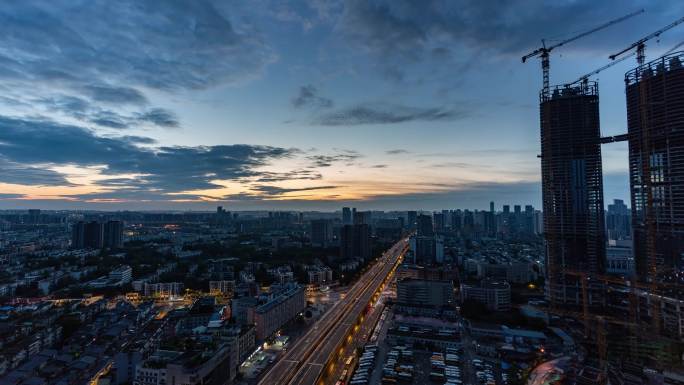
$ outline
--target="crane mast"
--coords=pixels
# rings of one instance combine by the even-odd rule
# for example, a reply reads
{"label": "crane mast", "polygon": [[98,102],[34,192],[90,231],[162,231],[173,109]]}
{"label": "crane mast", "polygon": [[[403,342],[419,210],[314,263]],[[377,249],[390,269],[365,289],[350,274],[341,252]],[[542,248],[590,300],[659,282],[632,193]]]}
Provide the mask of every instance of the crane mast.
{"label": "crane mast", "polygon": [[676,20],[670,24],[652,33],[633,43],[628,47],[622,50],[615,54],[609,56],[610,59],[613,60],[625,53],[635,48],[636,48],[637,61],[640,67],[645,63],[645,43],[649,40],[655,37],[659,37],[662,33],[684,22],[684,17],[683,17]]}

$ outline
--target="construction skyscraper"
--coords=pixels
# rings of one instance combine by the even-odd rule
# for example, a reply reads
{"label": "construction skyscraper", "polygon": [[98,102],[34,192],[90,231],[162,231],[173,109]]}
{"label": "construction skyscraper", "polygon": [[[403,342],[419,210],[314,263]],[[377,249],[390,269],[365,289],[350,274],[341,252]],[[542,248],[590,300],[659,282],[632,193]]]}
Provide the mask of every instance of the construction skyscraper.
{"label": "construction skyscraper", "polygon": [[567,275],[565,271],[598,274],[604,272],[605,256],[605,246],[599,112],[598,85],[592,82],[573,86],[557,87],[547,96],[542,93],[540,103],[541,123],[543,216],[547,258],[548,294],[553,303],[579,302],[579,283],[576,275]]}
{"label": "construction skyscraper", "polygon": [[684,52],[677,52],[647,63],[625,74],[628,121],[630,181],[636,269],[638,278],[643,281],[651,281],[680,272],[684,264],[684,108]]}

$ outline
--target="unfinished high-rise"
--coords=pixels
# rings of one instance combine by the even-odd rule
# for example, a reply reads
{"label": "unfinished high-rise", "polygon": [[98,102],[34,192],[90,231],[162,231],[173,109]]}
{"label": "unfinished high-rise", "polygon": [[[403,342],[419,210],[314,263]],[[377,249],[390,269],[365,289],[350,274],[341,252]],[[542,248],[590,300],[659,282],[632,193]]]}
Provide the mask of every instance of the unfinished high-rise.
{"label": "unfinished high-rise", "polygon": [[547,95],[542,92],[540,99],[542,184],[544,227],[548,284],[547,293],[554,303],[580,303],[580,274],[601,274],[604,270],[605,259],[602,172],[599,113],[598,85],[593,81],[555,88]]}
{"label": "unfinished high-rise", "polygon": [[641,281],[679,280],[678,276],[684,265],[684,70],[682,66],[684,52],[677,52],[647,63],[625,74],[627,106],[630,180],[635,259],[637,276]]}

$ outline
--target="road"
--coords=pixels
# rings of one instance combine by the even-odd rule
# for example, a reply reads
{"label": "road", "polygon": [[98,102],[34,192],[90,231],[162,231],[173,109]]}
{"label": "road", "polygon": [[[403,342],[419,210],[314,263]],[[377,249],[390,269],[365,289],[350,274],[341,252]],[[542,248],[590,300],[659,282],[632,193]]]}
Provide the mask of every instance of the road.
{"label": "road", "polygon": [[407,239],[402,239],[380,257],[378,261],[368,268],[342,299],[324,314],[322,318],[311,327],[306,334],[297,340],[294,344],[264,376],[258,384],[263,385],[289,385],[293,384],[302,385],[314,385],[328,373],[335,373],[334,364],[328,365],[332,361],[336,361],[337,356],[344,352],[343,345],[351,343],[364,320],[364,314],[369,304],[377,299],[378,291],[384,288],[386,279],[391,276],[407,248]]}

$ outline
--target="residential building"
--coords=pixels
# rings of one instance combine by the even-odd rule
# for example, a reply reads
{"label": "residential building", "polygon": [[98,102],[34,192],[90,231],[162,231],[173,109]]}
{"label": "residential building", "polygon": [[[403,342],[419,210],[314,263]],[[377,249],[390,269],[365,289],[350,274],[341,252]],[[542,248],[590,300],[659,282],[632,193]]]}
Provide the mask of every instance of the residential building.
{"label": "residential building", "polygon": [[614,199],[613,203],[608,205],[608,208],[606,214],[606,218],[607,238],[610,240],[616,240],[631,239],[631,212],[627,206],[625,205],[623,200],[618,199]]}
{"label": "residential building", "polygon": [[311,243],[313,246],[326,247],[330,246],[333,240],[333,230],[332,221],[325,219],[317,219],[311,221],[310,227],[311,235]]}
{"label": "residential building", "polygon": [[122,285],[131,282],[132,278],[132,268],[127,265],[122,265],[108,273],[108,278],[112,281],[119,282],[118,285]]}
{"label": "residential building", "polygon": [[340,232],[340,257],[344,260],[356,258],[361,258],[367,261],[371,256],[371,232],[369,224],[355,224],[353,225],[343,225]]}
{"label": "residential building", "polygon": [[352,213],[350,208],[348,207],[343,207],[342,210],[342,224],[345,225],[351,225],[352,223]]}
{"label": "residential building", "polygon": [[257,306],[254,312],[254,322],[256,325],[256,339],[263,340],[278,331],[283,325],[291,320],[301,312],[306,306],[305,292],[302,286],[294,283],[290,283],[283,285],[272,285],[267,302]]}

